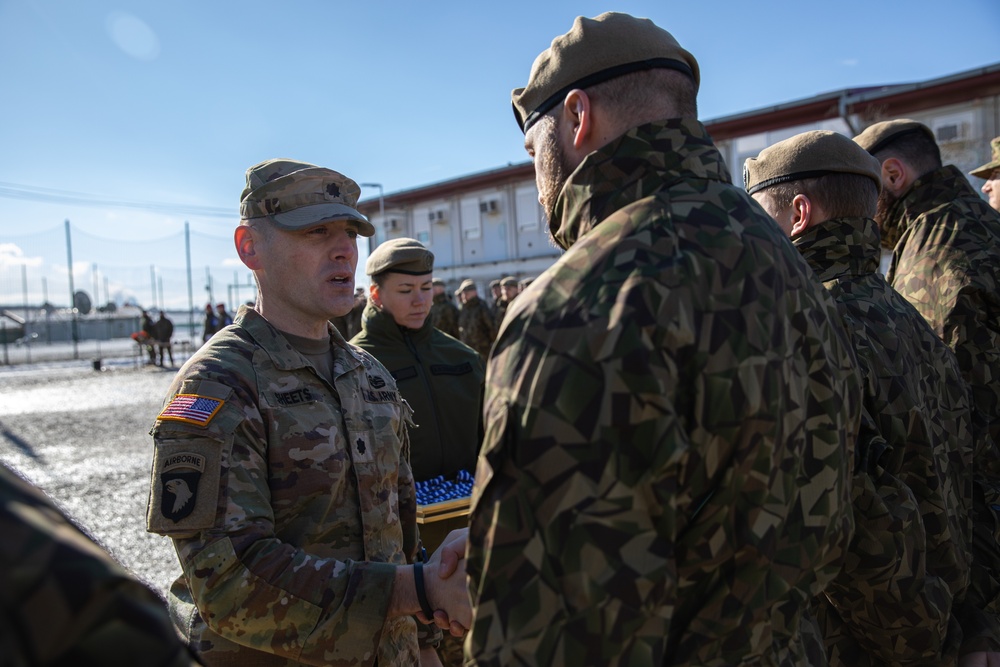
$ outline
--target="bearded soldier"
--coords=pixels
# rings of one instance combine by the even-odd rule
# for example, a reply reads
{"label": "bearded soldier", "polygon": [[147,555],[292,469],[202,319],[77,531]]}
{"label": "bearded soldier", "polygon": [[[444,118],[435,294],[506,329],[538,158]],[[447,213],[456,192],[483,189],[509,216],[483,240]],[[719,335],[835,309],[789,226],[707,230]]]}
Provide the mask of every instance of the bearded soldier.
{"label": "bearded soldier", "polygon": [[526,86],[511,95],[553,239],[567,252],[510,305],[489,362],[485,411],[487,426],[473,494],[468,563],[475,613],[466,645],[472,661],[482,665],[806,665],[823,658],[808,607],[838,571],[852,532],[849,492],[850,457],[860,412],[855,362],[832,299],[782,233],[750,197],[732,184],[723,159],[696,116],[697,62],[670,34],[645,19],[610,12],[593,19],[581,18],[536,59]]}

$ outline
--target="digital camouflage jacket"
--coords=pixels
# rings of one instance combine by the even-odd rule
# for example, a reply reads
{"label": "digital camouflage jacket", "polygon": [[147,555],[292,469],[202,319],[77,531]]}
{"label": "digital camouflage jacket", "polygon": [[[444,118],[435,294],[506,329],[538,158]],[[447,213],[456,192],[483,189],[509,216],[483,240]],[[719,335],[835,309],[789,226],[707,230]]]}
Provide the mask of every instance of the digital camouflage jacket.
{"label": "digital camouflage jacket", "polygon": [[841,217],[813,225],[791,240],[840,305],[853,343],[863,381],[863,420],[857,445],[853,495],[856,531],[843,570],[826,591],[834,612],[821,605],[820,614],[832,664],[854,667],[871,664],[954,665],[962,636],[951,613],[963,601],[969,577],[966,543],[970,533],[972,434],[967,389],[952,352],[934,333],[916,310],[886,283],[879,273],[879,230],[873,219]]}
{"label": "digital camouflage jacket", "polygon": [[852,534],[850,464],[860,413],[860,388],[852,353],[834,301],[776,225],[746,193],[732,185],[726,166],[703,126],[694,119],[674,119],[638,126],[587,157],[566,182],[549,226],[567,252],[510,305],[489,366],[485,410],[487,426],[473,497],[468,565],[475,618],[466,645],[476,665],[781,665],[826,664],[808,607],[836,574]]}
{"label": "digital camouflage jacket", "polygon": [[259,314],[242,306],[234,325],[218,333],[180,369],[153,428],[154,450],[147,524],[149,531],[172,537],[183,572],[171,589],[171,602],[184,632],[210,665],[373,665],[413,665],[418,660],[417,633],[413,618],[386,619],[397,566],[411,560],[416,548],[416,508],[405,423],[410,413],[388,371],[368,354],[347,344],[331,325],[329,329],[334,355],[333,386]]}
{"label": "digital camouflage jacket", "polygon": [[978,196],[959,169],[949,165],[925,174],[895,203],[882,223],[883,234],[895,240],[887,281],[921,313],[938,336],[953,349],[970,390],[976,441],[974,467],[976,496],[973,511],[973,562],[970,601],[994,614],[994,650],[1000,650],[1000,624],[995,623],[1000,611],[1000,429],[1000,215]]}

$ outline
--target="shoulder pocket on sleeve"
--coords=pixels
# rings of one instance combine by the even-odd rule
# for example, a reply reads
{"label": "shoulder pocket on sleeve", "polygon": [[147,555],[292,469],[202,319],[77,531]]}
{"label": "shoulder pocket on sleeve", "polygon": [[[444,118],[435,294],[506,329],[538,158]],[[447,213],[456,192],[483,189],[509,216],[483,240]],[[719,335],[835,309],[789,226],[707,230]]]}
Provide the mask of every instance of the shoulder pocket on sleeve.
{"label": "shoulder pocket on sleeve", "polygon": [[211,434],[204,433],[197,437],[186,436],[158,438],[155,445],[147,510],[147,531],[173,537],[189,535],[213,527],[224,516],[227,490],[222,473],[223,460],[228,460],[233,439],[231,434],[219,438]]}

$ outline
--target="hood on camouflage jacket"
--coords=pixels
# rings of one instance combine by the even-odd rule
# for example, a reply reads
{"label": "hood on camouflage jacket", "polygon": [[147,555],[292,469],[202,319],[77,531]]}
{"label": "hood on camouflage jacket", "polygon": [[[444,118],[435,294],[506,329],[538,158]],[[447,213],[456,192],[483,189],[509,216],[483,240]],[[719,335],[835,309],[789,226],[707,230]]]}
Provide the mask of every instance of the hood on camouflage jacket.
{"label": "hood on camouflage jacket", "polygon": [[419,330],[400,327],[392,316],[368,303],[362,317],[362,330],[350,342],[370,353],[390,371],[402,396],[411,406],[416,427],[409,429],[411,466],[415,480],[422,481],[441,475],[450,478],[461,470],[473,471],[482,437],[482,399],[485,371],[479,356],[472,348],[433,327],[428,316]]}
{"label": "hood on camouflage jacket", "polygon": [[468,570],[475,614],[467,645],[478,664],[591,664],[756,665],[803,664],[821,648],[800,626],[811,601],[839,570],[852,530],[849,491],[850,458],[860,409],[855,363],[832,299],[775,224],[743,190],[733,186],[724,161],[702,125],[694,119],[672,119],[639,126],[587,156],[564,184],[551,224],[552,235],[568,251],[511,303],[490,359],[485,406],[487,430],[477,470],[469,537]]}

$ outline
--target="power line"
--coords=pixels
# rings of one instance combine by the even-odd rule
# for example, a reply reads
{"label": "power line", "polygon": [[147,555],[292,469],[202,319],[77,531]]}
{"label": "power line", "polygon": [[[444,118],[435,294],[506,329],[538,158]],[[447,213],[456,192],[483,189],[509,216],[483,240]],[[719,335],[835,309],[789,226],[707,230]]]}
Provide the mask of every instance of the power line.
{"label": "power line", "polygon": [[106,198],[89,194],[10,183],[0,182],[0,197],[50,203],[72,204],[85,206],[136,209],[153,212],[208,217],[226,218],[231,219],[238,217],[238,212],[227,208],[182,204]]}

